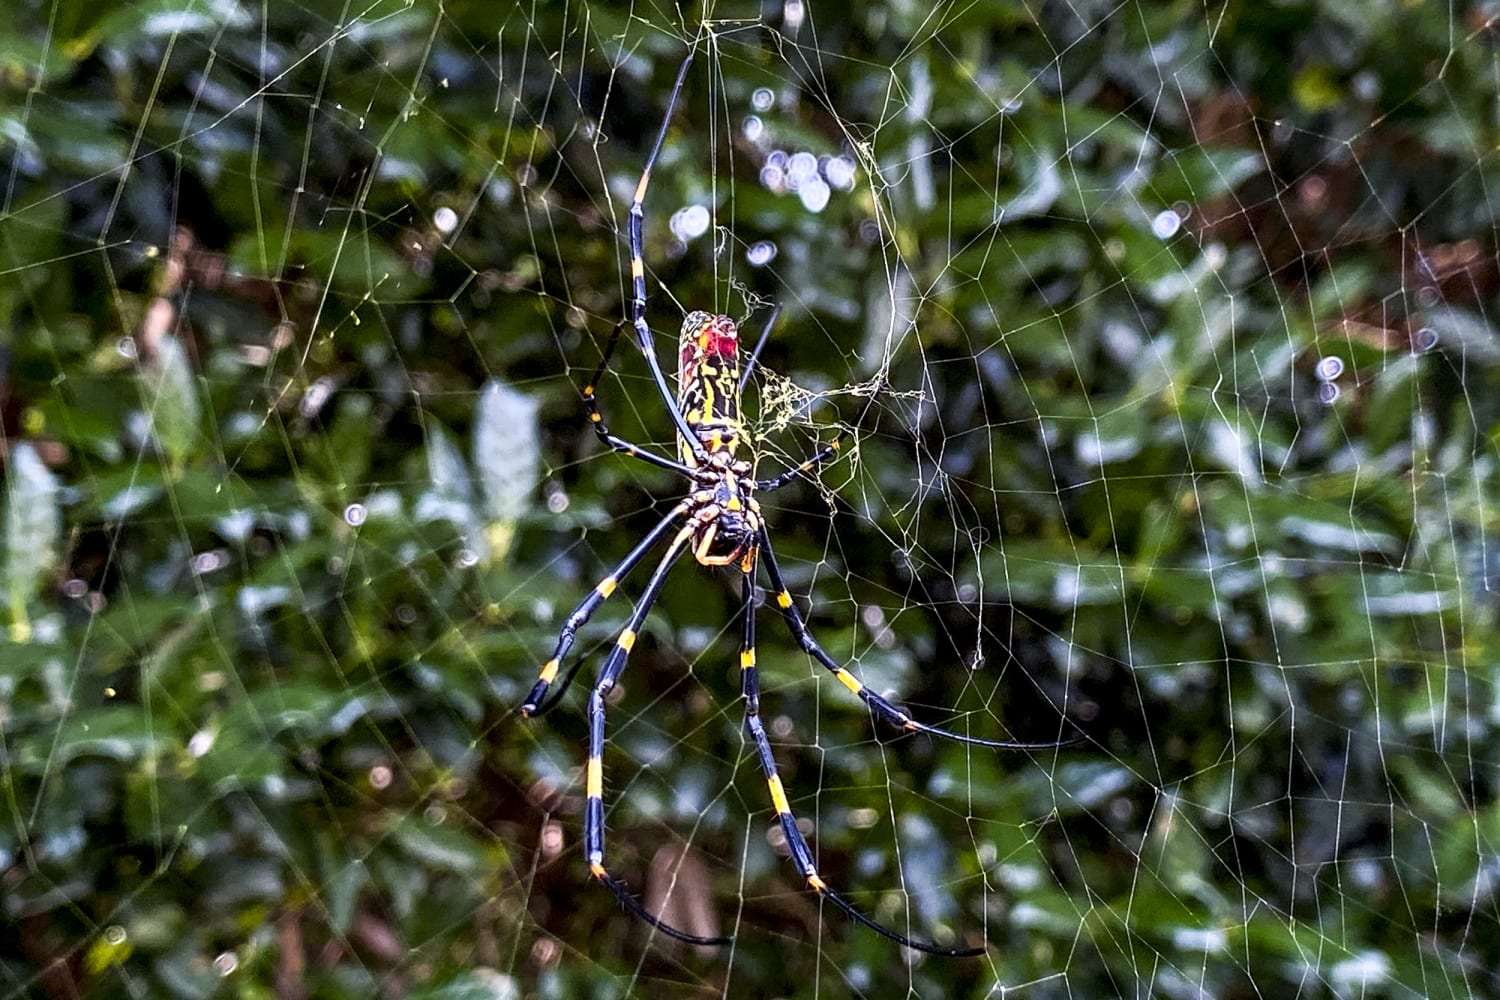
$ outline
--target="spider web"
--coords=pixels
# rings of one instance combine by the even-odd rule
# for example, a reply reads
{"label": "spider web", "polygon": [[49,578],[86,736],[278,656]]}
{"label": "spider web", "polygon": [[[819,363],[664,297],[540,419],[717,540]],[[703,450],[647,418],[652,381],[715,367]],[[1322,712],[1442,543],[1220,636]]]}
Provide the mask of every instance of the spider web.
{"label": "spider web", "polygon": [[[1148,996],[1500,996],[1495,550],[1498,208],[1495,12],[1485,4],[812,4],[641,5],[156,1],[125,6],[22,3],[1,28],[0,199],[6,652],[0,659],[0,982],[5,996]],[[649,188],[644,225],[650,317],[665,368],[685,311],[727,312],[750,344],[781,305],[746,397],[762,477],[792,466],[847,426],[841,459],[761,500],[792,595],[829,654],[924,721],[983,738],[1080,743],[1002,752],[889,732],[799,648],[768,604],[757,617],[764,715],[787,792],[828,884],[898,934],[987,953],[964,961],[911,954],[818,902],[791,865],[741,719],[735,577],[682,562],[669,579],[609,703],[605,777],[609,866],[676,927],[735,938],[732,948],[692,949],[652,932],[589,880],[581,849],[585,688],[650,573],[649,557],[581,633],[579,685],[540,721],[517,712],[567,613],[682,495],[680,479],[598,446],[577,397],[627,306],[626,213],[683,55],[697,53]],[[638,351],[622,346],[598,393],[612,430],[672,456],[671,426]]]}

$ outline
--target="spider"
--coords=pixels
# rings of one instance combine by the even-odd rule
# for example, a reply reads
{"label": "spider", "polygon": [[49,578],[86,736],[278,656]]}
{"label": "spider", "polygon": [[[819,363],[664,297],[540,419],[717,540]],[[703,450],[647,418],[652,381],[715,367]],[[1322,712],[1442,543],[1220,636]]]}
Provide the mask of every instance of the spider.
{"label": "spider", "polygon": [[[844,429],[804,461],[768,479],[754,478],[754,439],[740,417],[741,394],[780,309],[773,310],[760,340],[742,370],[737,326],[729,317],[698,310],[686,314],[679,336],[678,392],[675,401],[659,363],[647,319],[643,232],[645,194],[694,56],[690,51],[678,72],[661,125],[640,176],[628,214],[627,233],[632,288],[627,317],[614,327],[598,367],[580,395],[598,438],[611,449],[679,474],[691,484],[691,491],[673,507],[565,619],[555,649],[519,710],[526,717],[540,716],[558,703],[583,660],[575,661],[548,697],[577,633],[645,555],[669,533],[672,537],[602,666],[586,705],[589,733],[583,844],[590,875],[613,892],[625,909],[669,937],[694,945],[723,945],[731,939],[696,935],[676,928],[647,910],[606,866],[603,779],[606,697],[620,678],[636,638],[673,565],[688,550],[702,566],[736,568],[740,575],[743,636],[739,658],[746,726],[768,786],[771,801],[792,859],[808,887],[859,923],[901,945],[932,954],[962,957],[982,955],[984,947],[950,949],[903,934],[870,918],[824,880],[790,806],[761,717],[755,642],[756,564],[764,565],[783,621],[797,643],[879,718],[903,730],[977,746],[1001,749],[1054,749],[1072,741],[1036,744],[981,739],[923,723],[867,687],[819,646],[794,602],[776,560],[763,514],[754,494],[774,491],[837,455]],[[659,456],[611,433],[597,403],[596,388],[626,327],[632,330],[679,437],[677,459]]]}

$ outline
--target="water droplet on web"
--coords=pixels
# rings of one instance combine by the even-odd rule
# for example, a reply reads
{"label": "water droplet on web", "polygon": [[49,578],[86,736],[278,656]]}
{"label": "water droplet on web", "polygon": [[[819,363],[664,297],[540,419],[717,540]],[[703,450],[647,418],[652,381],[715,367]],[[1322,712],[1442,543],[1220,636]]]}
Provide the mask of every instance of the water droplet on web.
{"label": "water droplet on web", "polygon": [[187,750],[191,758],[201,758],[211,749],[215,741],[215,734],[208,730],[199,730],[193,734],[188,743]]}
{"label": "water droplet on web", "polygon": [[214,959],[214,970],[222,977],[226,977],[234,973],[238,967],[238,958],[233,952],[223,952]]}
{"label": "water droplet on web", "polygon": [[1318,398],[1321,403],[1325,405],[1331,405],[1339,396],[1340,390],[1337,384],[1330,382],[1324,382],[1319,385],[1318,390]]}
{"label": "water droplet on web", "polygon": [[783,193],[786,189],[785,176],[784,172],[780,166],[768,162],[761,170],[759,175],[761,183],[768,189],[777,194]]}
{"label": "water droplet on web", "polygon": [[299,415],[310,419],[315,417],[335,391],[336,383],[332,378],[325,376],[315,381],[301,400],[298,409]]}
{"label": "water droplet on web", "polygon": [[1329,382],[1338,378],[1344,372],[1344,364],[1341,358],[1334,356],[1326,356],[1319,360],[1315,369],[1316,376],[1321,380]]}
{"label": "water droplet on web", "polygon": [[1180,230],[1182,219],[1174,210],[1168,209],[1160,212],[1153,218],[1151,226],[1153,234],[1161,239],[1167,239],[1173,236]]}
{"label": "water droplet on web", "polygon": [[744,137],[753,142],[759,140],[765,131],[764,124],[761,118],[756,115],[750,115],[745,118],[741,128]]}
{"label": "water droplet on web", "polygon": [[1415,349],[1419,351],[1428,351],[1437,345],[1439,338],[1438,332],[1426,326],[1417,330],[1412,338]]}
{"label": "water droplet on web", "polygon": [[1381,90],[1380,78],[1373,72],[1366,70],[1355,74],[1351,81],[1351,90],[1357,98],[1363,101],[1372,101],[1379,97]]}
{"label": "water droplet on web", "polygon": [[823,165],[823,174],[829,185],[840,190],[847,191],[854,187],[855,165],[851,158],[843,155],[829,158]]}
{"label": "water droplet on web", "polygon": [[815,213],[820,212],[827,206],[831,190],[828,184],[818,177],[814,176],[811,180],[804,183],[799,190],[799,197],[804,207],[808,210]]}
{"label": "water droplet on web", "polygon": [[767,87],[761,87],[754,91],[751,98],[751,105],[757,112],[765,112],[773,106],[775,98],[774,91]]}
{"label": "water droplet on web", "polygon": [[710,212],[702,205],[690,205],[675,212],[671,218],[670,227],[674,235],[685,242],[701,236],[708,230],[710,222]]}
{"label": "water droplet on web", "polygon": [[770,241],[761,240],[751,245],[746,252],[746,260],[752,266],[759,267],[764,266],[774,259],[777,254],[776,244]]}
{"label": "water droplet on web", "polygon": [[786,0],[783,9],[783,15],[782,28],[787,37],[792,38],[796,37],[805,18],[805,6],[802,0]]}
{"label": "water droplet on web", "polygon": [[452,233],[458,224],[458,214],[450,207],[441,207],[434,214],[434,226],[441,233],[445,235]]}
{"label": "water droplet on web", "polygon": [[1367,889],[1376,889],[1382,886],[1385,880],[1383,866],[1373,859],[1367,858],[1356,861],[1350,868],[1354,884]]}
{"label": "water droplet on web", "polygon": [[804,184],[817,176],[817,161],[811,152],[799,151],[791,156],[787,166],[788,184],[794,191]]}
{"label": "water droplet on web", "polygon": [[196,554],[192,560],[192,567],[195,574],[200,575],[211,573],[227,565],[228,559],[226,555],[216,550],[211,550]]}
{"label": "water droplet on web", "polygon": [[1440,296],[1438,290],[1432,286],[1422,286],[1417,293],[1417,298],[1418,302],[1422,307],[1427,308],[1434,306],[1438,303]]}
{"label": "water droplet on web", "polygon": [[349,505],[345,508],[343,516],[347,524],[357,527],[361,525],[365,522],[367,515],[367,511],[364,505],[359,503],[354,503]]}

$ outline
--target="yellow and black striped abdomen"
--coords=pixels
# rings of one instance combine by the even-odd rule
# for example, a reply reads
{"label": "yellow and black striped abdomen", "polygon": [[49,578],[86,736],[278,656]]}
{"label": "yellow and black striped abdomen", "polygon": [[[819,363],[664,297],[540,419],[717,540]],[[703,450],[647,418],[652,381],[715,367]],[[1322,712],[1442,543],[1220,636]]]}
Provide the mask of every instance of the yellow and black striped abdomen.
{"label": "yellow and black striped abdomen", "polygon": [[[709,452],[725,452],[732,455],[745,435],[740,412],[740,365],[736,325],[729,317],[695,310],[685,317],[679,340],[679,404],[688,424]],[[691,449],[686,442],[679,442],[679,454],[684,464],[697,465]]]}

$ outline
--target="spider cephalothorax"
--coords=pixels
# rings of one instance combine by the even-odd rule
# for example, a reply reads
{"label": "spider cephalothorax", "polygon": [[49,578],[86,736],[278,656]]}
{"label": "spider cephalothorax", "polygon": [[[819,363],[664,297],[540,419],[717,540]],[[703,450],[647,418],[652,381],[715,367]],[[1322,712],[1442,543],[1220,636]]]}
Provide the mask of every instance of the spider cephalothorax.
{"label": "spider cephalothorax", "polygon": [[738,564],[741,571],[747,573],[753,571],[758,535],[763,525],[758,504],[751,495],[753,480],[726,470],[702,482],[702,486],[689,495],[690,516],[693,527],[693,554],[700,564],[711,566]]}
{"label": "spider cephalothorax", "polygon": [[[650,176],[692,60],[690,53],[679,71],[664,120],[638,184],[627,222],[632,292],[625,321],[614,328],[597,370],[581,394],[597,436],[610,448],[683,476],[694,486],[566,618],[553,653],[521,707],[522,715],[537,716],[556,704],[583,660],[577,659],[552,691],[577,632],[662,537],[673,536],[603,664],[588,701],[589,753],[587,761],[583,845],[591,876],[612,890],[625,908],[671,938],[698,945],[727,943],[728,939],[687,933],[648,911],[606,867],[603,777],[606,699],[623,671],[636,638],[673,565],[686,550],[707,566],[733,566],[739,571],[743,635],[739,663],[747,726],[788,851],[807,885],[858,922],[907,947],[938,954],[961,956],[982,954],[983,946],[950,949],[909,937],[870,918],[822,880],[805,834],[797,825],[760,716],[760,687],[755,651],[756,572],[764,565],[781,616],[797,644],[881,719],[904,730],[989,748],[1052,748],[1063,744],[1026,744],[980,739],[922,723],[865,685],[821,648],[806,624],[777,565],[766,524],[753,494],[778,489],[838,454],[843,431],[801,463],[766,480],[754,479],[755,441],[741,419],[741,393],[757,357],[758,347],[742,365],[736,324],[727,316],[696,310],[686,316],[679,336],[678,395],[674,401],[656,354],[647,318],[642,207]],[[597,405],[596,389],[624,329],[632,330],[677,433],[677,459],[654,454],[611,433]],[[766,325],[767,334],[777,315],[774,310]]]}

